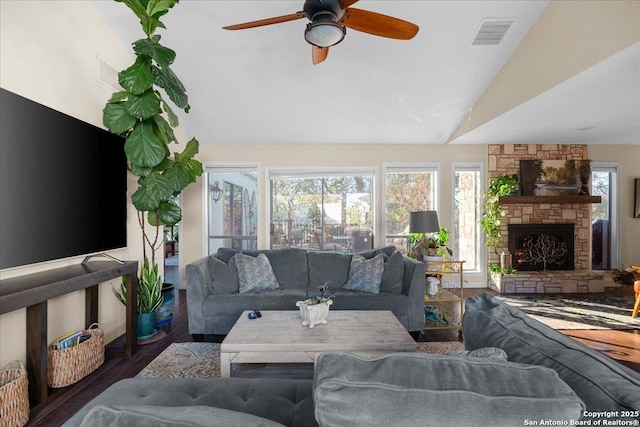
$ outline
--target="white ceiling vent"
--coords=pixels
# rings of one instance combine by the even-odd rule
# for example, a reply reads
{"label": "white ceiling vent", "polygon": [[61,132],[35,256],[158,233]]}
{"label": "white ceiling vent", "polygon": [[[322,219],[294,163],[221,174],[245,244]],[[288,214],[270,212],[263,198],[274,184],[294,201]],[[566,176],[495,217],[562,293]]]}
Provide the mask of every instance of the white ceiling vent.
{"label": "white ceiling vent", "polygon": [[113,89],[118,91],[122,90],[122,89],[118,81],[118,71],[102,60],[98,57],[98,66],[97,77],[98,81],[104,84]]}
{"label": "white ceiling vent", "polygon": [[471,45],[478,46],[498,46],[513,23],[513,19],[484,19],[481,23],[480,28]]}

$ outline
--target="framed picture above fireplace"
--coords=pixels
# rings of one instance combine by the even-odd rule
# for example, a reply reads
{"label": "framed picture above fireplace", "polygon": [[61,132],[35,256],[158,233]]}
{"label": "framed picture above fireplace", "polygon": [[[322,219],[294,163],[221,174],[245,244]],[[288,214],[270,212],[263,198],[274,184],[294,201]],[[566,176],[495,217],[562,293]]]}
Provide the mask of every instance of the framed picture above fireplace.
{"label": "framed picture above fireplace", "polygon": [[520,177],[522,192],[523,196],[555,196],[578,195],[580,186],[578,180],[579,174],[577,168],[577,162],[573,160],[520,160]]}
{"label": "framed picture above fireplace", "polygon": [[640,178],[636,178],[635,181],[635,202],[634,217],[636,218],[640,218]]}

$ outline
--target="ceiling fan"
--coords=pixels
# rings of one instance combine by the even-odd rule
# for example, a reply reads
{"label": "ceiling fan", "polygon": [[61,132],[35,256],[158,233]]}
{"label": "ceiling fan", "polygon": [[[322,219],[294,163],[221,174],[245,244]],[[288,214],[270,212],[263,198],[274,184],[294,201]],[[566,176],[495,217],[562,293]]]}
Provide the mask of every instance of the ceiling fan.
{"label": "ceiling fan", "polygon": [[314,65],[323,61],[327,58],[329,47],[339,43],[344,39],[346,32],[346,27],[370,34],[394,39],[409,40],[417,34],[419,27],[413,23],[385,15],[365,10],[349,7],[359,0],[306,0],[302,11],[287,15],[259,20],[223,27],[228,30],[239,30],[286,22],[301,19],[305,17],[311,22],[307,24],[304,35],[306,41],[312,45],[312,61]]}

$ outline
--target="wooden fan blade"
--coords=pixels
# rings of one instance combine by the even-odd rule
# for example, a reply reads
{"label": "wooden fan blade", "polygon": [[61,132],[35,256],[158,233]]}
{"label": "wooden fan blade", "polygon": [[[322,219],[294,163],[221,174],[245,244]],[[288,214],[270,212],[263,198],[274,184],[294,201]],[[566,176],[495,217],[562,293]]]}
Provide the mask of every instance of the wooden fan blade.
{"label": "wooden fan blade", "polygon": [[320,47],[313,45],[312,48],[312,59],[313,65],[316,65],[324,61],[327,57],[329,51],[329,47]]}
{"label": "wooden fan blade", "polygon": [[306,17],[305,12],[301,11],[293,14],[259,20],[244,23],[223,27],[223,29],[230,30],[236,30],[252,28],[291,21]]}
{"label": "wooden fan blade", "polygon": [[343,25],[349,28],[370,34],[395,39],[408,40],[412,38],[417,34],[419,27],[413,23],[385,15],[369,11],[352,8],[348,8],[340,20]]}
{"label": "wooden fan blade", "polygon": [[359,0],[340,0],[340,5],[343,10],[348,8],[350,6],[357,2]]}

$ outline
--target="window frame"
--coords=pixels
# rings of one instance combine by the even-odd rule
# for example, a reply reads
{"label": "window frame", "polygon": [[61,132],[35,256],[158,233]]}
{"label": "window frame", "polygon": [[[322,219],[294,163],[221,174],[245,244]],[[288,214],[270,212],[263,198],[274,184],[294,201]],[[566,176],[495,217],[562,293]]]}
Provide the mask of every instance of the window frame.
{"label": "window frame", "polygon": [[[264,200],[269,202],[265,206],[265,215],[262,222],[265,231],[270,229],[272,215],[271,184],[273,178],[316,178],[365,175],[371,175],[371,193],[373,209],[372,228],[374,233],[373,238],[373,244],[376,248],[379,238],[376,232],[378,226],[380,213],[377,201],[378,175],[378,170],[374,167],[267,167],[265,170],[265,177]],[[264,237],[265,247],[270,247],[270,236],[268,232]]]}
{"label": "window frame", "polygon": [[[240,173],[244,172],[255,173],[256,179],[256,224],[257,227],[255,239],[257,248],[260,244],[260,237],[263,232],[261,225],[260,190],[262,183],[259,163],[207,163],[203,165],[204,169],[204,178],[202,181],[202,196],[206,203],[203,203],[202,211],[204,228],[202,248],[202,252],[203,256],[208,256],[210,248],[210,241],[212,237],[210,228],[209,205],[210,207],[209,176],[210,173]],[[221,185],[224,192],[224,180]]]}
{"label": "window frame", "polygon": [[[451,162],[451,183],[455,182],[456,171],[475,171],[479,172],[479,183],[477,204],[476,207],[478,214],[478,219],[480,219],[483,211],[483,200],[482,195],[486,189],[486,175],[484,162]],[[485,275],[487,270],[487,248],[485,245],[485,236],[481,231],[480,223],[476,223],[479,238],[476,243],[476,249],[477,269],[469,269],[465,265],[465,276],[468,272],[471,275],[480,274]],[[455,194],[452,190],[451,207],[451,224],[455,224]],[[454,228],[451,234],[451,238],[457,240],[457,236]],[[452,186],[453,191],[456,188]]]}

